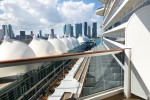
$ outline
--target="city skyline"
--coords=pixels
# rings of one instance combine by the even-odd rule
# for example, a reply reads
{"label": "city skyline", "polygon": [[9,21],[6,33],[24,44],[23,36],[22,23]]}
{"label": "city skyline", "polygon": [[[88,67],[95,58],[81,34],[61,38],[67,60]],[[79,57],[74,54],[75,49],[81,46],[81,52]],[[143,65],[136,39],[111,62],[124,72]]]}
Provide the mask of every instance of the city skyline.
{"label": "city skyline", "polygon": [[[49,32],[49,28],[50,28],[54,29],[56,34],[63,34],[63,28],[64,24],[70,23],[71,24],[87,22],[91,25],[93,21],[100,22],[99,16],[95,15],[95,11],[99,5],[99,2],[96,0],[91,1],[89,0],[78,0],[74,1],[70,0],[54,0],[54,2],[47,0],[46,1],[45,3],[40,0],[36,1],[24,0],[12,0],[10,1],[0,1],[0,3],[3,7],[5,2],[6,4],[7,2],[9,9],[4,9],[0,8],[0,18],[3,19],[7,19],[6,24],[12,24],[14,31],[15,34],[18,35],[20,30],[25,30],[27,34],[30,34],[31,29],[32,30],[37,34],[39,33],[39,30],[43,30],[43,33]],[[38,5],[36,6],[41,8],[42,9],[38,9],[33,6],[36,4]],[[4,12],[6,12],[8,18],[5,18],[4,16]],[[6,22],[1,20],[1,24],[3,24]],[[48,9],[46,9],[46,6],[51,7]],[[14,6],[17,6],[18,8],[17,10]],[[77,8],[76,7],[80,6],[82,8]],[[21,12],[19,14],[19,16],[17,12]],[[12,12],[9,10],[12,9]],[[39,5],[43,5],[42,7]],[[80,9],[80,13],[78,13],[79,11]],[[71,9],[74,8],[75,8],[77,9]],[[72,13],[67,13],[70,12]],[[11,15],[13,16],[8,16]],[[21,20],[16,20],[19,19]],[[34,17],[33,15],[34,13]]]}
{"label": "city skyline", "polygon": [[75,25],[69,24],[65,24],[63,28],[64,34],[64,35],[73,37],[77,37],[76,38],[80,36],[86,36],[93,37],[97,37],[97,22],[93,22],[92,25],[88,25],[88,23],[86,22],[82,23],[76,23]]}
{"label": "city skyline", "polygon": [[[93,33],[92,28],[93,30],[93,26],[88,24],[89,23],[85,22],[83,23],[77,23],[73,25],[71,24],[69,24],[64,25],[63,30],[64,35],[63,33],[62,36],[65,35],[73,37],[75,37],[84,36],[82,35],[92,37],[94,36]],[[54,37],[58,34],[55,33],[54,35],[54,31],[56,31],[56,30],[51,28],[50,30],[49,28],[49,32],[45,33],[46,32],[42,32],[44,31],[40,29],[40,31],[39,29],[37,34],[35,31],[31,30],[30,29],[29,33],[25,30],[19,30],[19,33],[17,34],[13,33],[13,29],[11,25],[12,24],[7,24],[9,25],[2,25],[2,29],[0,29],[0,39],[2,39],[5,35],[5,27],[7,27],[7,34],[10,38],[14,38],[19,35],[21,36],[21,31],[24,31],[25,33],[25,35],[30,35],[32,36],[34,34],[38,36],[40,38],[44,38],[45,35],[47,37],[48,34],[52,36],[53,37]],[[97,38],[97,33],[96,31],[96,35],[95,35]],[[92,23],[96,23],[98,22],[94,22]],[[67,27],[65,26],[67,25]],[[86,26],[86,30],[85,28]],[[97,31],[97,27],[96,30]]]}

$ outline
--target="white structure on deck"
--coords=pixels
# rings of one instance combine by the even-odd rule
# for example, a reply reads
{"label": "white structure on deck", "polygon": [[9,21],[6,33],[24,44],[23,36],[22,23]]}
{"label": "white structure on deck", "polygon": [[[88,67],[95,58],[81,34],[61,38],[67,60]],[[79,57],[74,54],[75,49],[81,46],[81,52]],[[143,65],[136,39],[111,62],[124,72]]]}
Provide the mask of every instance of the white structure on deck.
{"label": "white structure on deck", "polygon": [[55,49],[55,48],[51,43],[46,40],[38,38],[35,36],[34,36],[32,41],[31,41],[29,45],[32,49],[36,55],[38,57],[47,56],[54,55],[58,54]]}
{"label": "white structure on deck", "polygon": [[[32,49],[26,44],[22,42],[15,40],[11,39],[7,36],[5,36],[3,42],[0,46],[0,61],[5,60],[11,60],[18,59],[29,58],[36,57],[36,56]],[[35,68],[34,65],[22,65],[20,66],[15,66],[11,67],[13,66],[10,67],[0,68],[0,77],[7,77],[14,76],[18,74],[25,73]]]}
{"label": "white structure on deck", "polygon": [[65,45],[60,39],[49,37],[48,40],[55,48],[56,52],[60,54],[65,53],[69,52],[68,51]]}
{"label": "white structure on deck", "polygon": [[76,45],[76,47],[80,45],[79,42],[76,38],[72,37],[71,37],[74,41]]}
{"label": "white structure on deck", "polygon": [[79,36],[77,40],[78,40],[80,44],[85,43],[83,42],[88,42],[89,40],[90,39],[86,36]]}
{"label": "white structure on deck", "polygon": [[73,43],[72,45],[71,40],[67,39],[67,37],[63,37],[65,38],[59,38],[65,45],[68,51],[69,50],[70,50],[74,48]]}

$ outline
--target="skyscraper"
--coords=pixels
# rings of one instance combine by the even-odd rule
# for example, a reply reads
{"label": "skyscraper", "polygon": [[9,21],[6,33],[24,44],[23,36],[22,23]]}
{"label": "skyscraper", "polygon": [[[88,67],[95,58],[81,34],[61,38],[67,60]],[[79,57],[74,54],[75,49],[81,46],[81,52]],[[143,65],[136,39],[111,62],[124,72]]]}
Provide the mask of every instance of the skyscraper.
{"label": "skyscraper", "polygon": [[92,37],[95,37],[93,38],[97,37],[97,22],[93,22],[92,35]]}
{"label": "skyscraper", "polygon": [[84,22],[84,35],[87,36],[87,22]]}
{"label": "skyscraper", "polygon": [[0,40],[4,37],[4,33],[3,35],[4,32],[3,29],[0,29]]}
{"label": "skyscraper", "polygon": [[88,26],[88,36],[91,37],[91,28],[92,27]]}
{"label": "skyscraper", "polygon": [[72,31],[71,30],[73,29],[71,25],[72,24],[66,24],[64,27],[64,29],[65,35],[70,36]]}
{"label": "skyscraper", "polygon": [[39,30],[39,36],[41,39],[42,35],[42,30]]}
{"label": "skyscraper", "polygon": [[54,37],[55,37],[54,33],[54,29],[51,29],[51,36]]}
{"label": "skyscraper", "polygon": [[13,27],[9,24],[10,25],[2,25],[2,31],[3,29],[2,34],[2,36],[5,36],[6,35],[6,31],[7,31],[7,35],[11,38],[14,38],[14,34],[12,28]]}
{"label": "skyscraper", "polygon": [[81,36],[82,34],[82,23],[78,24],[75,24],[75,31],[76,37],[78,37],[80,33]]}
{"label": "skyscraper", "polygon": [[64,34],[66,34],[66,25],[64,25]]}
{"label": "skyscraper", "polygon": [[25,38],[25,31],[20,31],[20,36],[23,38]]}
{"label": "skyscraper", "polygon": [[3,36],[5,36],[5,35],[6,31],[5,33],[7,26],[8,25],[2,25],[3,32]]}
{"label": "skyscraper", "polygon": [[73,37],[74,36],[73,27],[72,25],[71,28],[71,32],[70,36]]}
{"label": "skyscraper", "polygon": [[33,31],[30,31],[31,34],[29,35],[34,36]]}
{"label": "skyscraper", "polygon": [[9,23],[8,27],[7,31],[8,29],[8,35],[10,38],[14,38],[14,33],[13,32],[12,27]]}

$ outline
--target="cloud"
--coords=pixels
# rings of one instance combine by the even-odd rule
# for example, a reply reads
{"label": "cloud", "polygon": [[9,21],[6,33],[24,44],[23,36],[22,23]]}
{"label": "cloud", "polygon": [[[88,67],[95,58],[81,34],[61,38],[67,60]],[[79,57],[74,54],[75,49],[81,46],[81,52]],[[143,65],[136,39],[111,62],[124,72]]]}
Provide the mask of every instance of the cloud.
{"label": "cloud", "polygon": [[[25,27],[25,29],[31,30],[32,28],[37,29],[42,26],[44,30],[44,27],[51,28],[56,28],[61,27],[61,30],[64,24],[69,23],[73,24],[87,21],[90,23],[97,20],[97,15],[96,17],[93,10],[94,6],[94,3],[86,4],[82,1],[73,1],[51,0],[5,0],[0,2],[1,4],[2,5],[6,7],[4,8],[0,8],[0,12],[4,11],[5,13],[0,13],[0,20],[4,22],[2,19],[4,19],[5,14],[7,15],[7,23],[9,23],[11,24],[17,29]],[[62,32],[63,34],[63,29]]]}
{"label": "cloud", "polygon": [[75,23],[80,22],[88,21],[92,18],[93,14],[93,11],[94,3],[86,4],[82,1],[79,2],[67,1],[65,2],[64,2],[61,4],[60,5],[58,8],[59,12],[61,12],[64,18],[64,21],[71,23]]}

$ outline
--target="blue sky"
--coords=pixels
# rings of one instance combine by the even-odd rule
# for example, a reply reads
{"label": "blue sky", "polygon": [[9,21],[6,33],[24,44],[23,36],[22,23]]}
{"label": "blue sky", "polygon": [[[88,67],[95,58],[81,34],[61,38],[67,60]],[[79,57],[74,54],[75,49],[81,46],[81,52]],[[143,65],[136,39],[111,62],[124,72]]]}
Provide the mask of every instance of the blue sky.
{"label": "blue sky", "polygon": [[88,4],[89,3],[94,3],[95,4],[94,9],[95,10],[101,6],[103,5],[98,1],[100,0],[83,0],[84,2]]}
{"label": "blue sky", "polygon": [[[98,22],[98,27],[102,19],[102,17],[98,16],[95,14],[95,10],[101,6],[103,5],[97,0],[6,0],[2,1],[0,0],[1,9],[0,10],[0,16],[1,24],[7,23],[7,24],[11,23],[16,34],[18,34],[20,30],[26,30],[28,34],[32,29],[35,33],[35,34],[38,33],[39,30],[43,30],[43,33],[49,34],[51,28],[54,28],[56,34],[63,34],[63,28],[64,24],[69,23],[73,25],[76,23],[82,23],[86,21],[90,26],[92,23],[93,22]],[[5,12],[7,16],[8,17],[5,17],[4,13],[1,12]],[[1,7],[5,5],[4,4],[8,6],[3,7]],[[3,18],[7,20],[4,22]],[[100,29],[97,31],[99,31],[98,34],[100,31]]]}
{"label": "blue sky", "polygon": [[[74,1],[78,2],[82,1],[87,4],[92,3],[94,3],[95,4],[94,9],[95,10],[101,6],[102,6],[102,3],[99,2],[99,0],[71,0]],[[71,1],[69,0],[60,0],[61,3],[65,1]]]}

